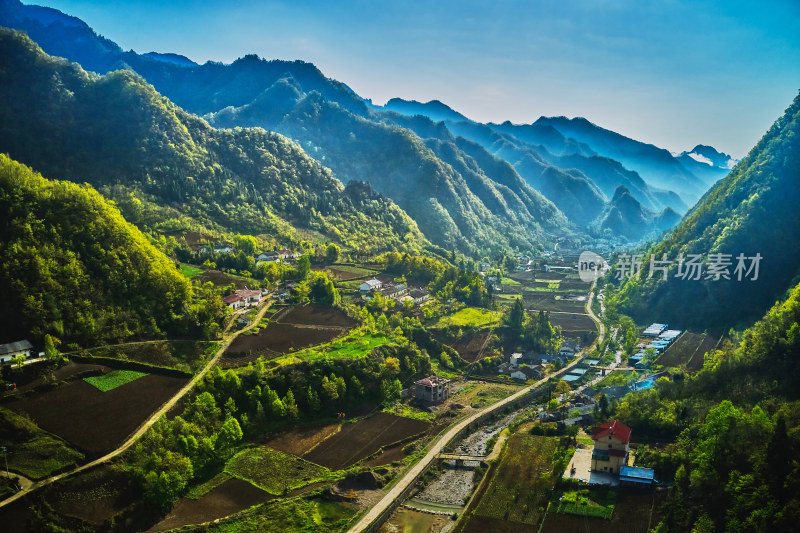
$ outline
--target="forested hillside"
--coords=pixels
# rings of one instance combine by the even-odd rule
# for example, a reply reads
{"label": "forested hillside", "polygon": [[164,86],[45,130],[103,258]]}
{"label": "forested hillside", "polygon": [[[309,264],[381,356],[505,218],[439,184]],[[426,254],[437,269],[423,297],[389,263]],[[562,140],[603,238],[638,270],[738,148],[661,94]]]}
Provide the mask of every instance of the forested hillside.
{"label": "forested hillside", "polygon": [[[666,254],[667,260],[673,261],[667,282],[657,276],[650,280],[629,280],[622,288],[616,299],[619,310],[641,321],[652,319],[702,328],[727,328],[752,324],[775,301],[781,299],[799,272],[800,250],[795,244],[800,217],[797,207],[800,195],[800,97],[798,96],[782,117],[777,120],[752,151],[689,212],[680,225],[663,241],[647,252],[660,260]],[[703,256],[705,270],[698,281],[676,277],[680,253],[688,259],[691,253]],[[730,254],[728,279],[708,277],[708,254]],[[736,271],[739,253],[748,258],[761,256],[758,278],[754,280],[755,270],[750,259],[743,266],[752,271],[740,281]]]}
{"label": "forested hillside", "polygon": [[655,389],[628,395],[618,406],[616,416],[635,428],[643,440],[661,442],[659,449],[637,451],[637,462],[654,466],[663,480],[675,482],[660,513],[664,518],[654,532],[709,531],[745,532],[758,531],[793,531],[800,520],[800,464],[800,392],[797,387],[800,373],[800,286],[796,284],[785,301],[777,304],[757,323],[744,333],[738,346],[730,345],[706,356],[705,368],[694,378],[660,383]]}
{"label": "forested hillside", "polygon": [[45,55],[26,35],[2,28],[0,38],[0,149],[19,161],[32,165],[49,177],[86,180],[96,186],[116,185],[108,190],[125,200],[131,191],[154,200],[154,205],[169,205],[202,224],[244,233],[273,235],[291,233],[293,227],[312,230],[347,247],[378,251],[389,249],[420,250],[424,240],[415,223],[398,207],[357,182],[345,188],[327,169],[307,156],[298,146],[281,135],[257,129],[215,130],[201,119],[187,113],[156,92],[153,87],[131,71],[118,71],[102,76],[83,71],[77,64]]}
{"label": "forested hillside", "polygon": [[91,187],[62,181],[50,181],[0,153],[0,265],[0,289],[4,302],[0,311],[0,338],[12,340],[30,336],[31,340],[39,340],[48,333],[63,341],[90,344],[135,338],[158,338],[167,333],[189,333],[192,291],[189,283],[172,262],[146,240],[140,231],[125,221],[118,210]]}

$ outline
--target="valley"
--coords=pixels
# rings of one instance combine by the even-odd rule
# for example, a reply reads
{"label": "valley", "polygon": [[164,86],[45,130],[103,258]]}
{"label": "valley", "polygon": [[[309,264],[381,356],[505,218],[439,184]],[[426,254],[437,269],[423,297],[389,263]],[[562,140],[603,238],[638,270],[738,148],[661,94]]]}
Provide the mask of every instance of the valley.
{"label": "valley", "polygon": [[[742,16],[729,6],[665,6],[657,18],[643,6],[496,6],[434,4],[415,14],[393,4],[354,14],[352,3],[215,6],[117,6],[141,32],[134,36],[110,10],[76,5],[74,16],[51,7],[0,0],[0,339],[0,520],[4,532],[343,532],[418,533],[629,531],[642,533],[792,531],[800,516],[800,363],[800,291],[796,240],[800,142],[800,95],[765,129],[753,120],[770,108],[750,95],[743,113],[739,84],[718,76],[700,83],[699,72],[752,71],[751,54],[721,53],[709,34],[732,47],[724,31],[699,31],[697,17],[736,20],[758,46],[794,48],[766,17]],[[676,12],[700,45],[682,51],[667,23]],[[671,43],[681,76],[651,55],[659,38]],[[174,50],[144,53],[123,49],[144,36]],[[185,32],[199,23],[214,57]],[[168,19],[175,39],[154,38]],[[717,60],[697,69],[698,49]],[[733,142],[756,137],[747,154]],[[763,61],[764,80],[775,66]]]}

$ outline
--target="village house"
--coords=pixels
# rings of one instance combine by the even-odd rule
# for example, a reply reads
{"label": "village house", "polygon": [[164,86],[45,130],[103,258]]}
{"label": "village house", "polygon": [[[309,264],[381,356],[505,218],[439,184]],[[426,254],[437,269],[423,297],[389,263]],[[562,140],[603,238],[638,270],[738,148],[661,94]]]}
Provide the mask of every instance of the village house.
{"label": "village house", "polygon": [[509,359],[509,363],[511,367],[516,368],[520,366],[522,362],[522,353],[512,353],[512,354]]}
{"label": "village house", "polygon": [[383,282],[382,282],[376,278],[373,278],[362,283],[359,288],[361,293],[365,294],[370,292],[374,290],[379,290],[383,286]]}
{"label": "village house", "polygon": [[419,400],[429,403],[439,402],[449,398],[451,390],[450,380],[433,375],[426,378],[416,381],[414,385],[414,397]]}
{"label": "village house", "polygon": [[410,291],[409,295],[413,300],[415,305],[419,305],[419,304],[423,303],[429,299],[429,293],[423,289],[414,289]]}
{"label": "village house", "polygon": [[251,305],[256,305],[261,301],[262,295],[262,291],[258,290],[250,290],[246,288],[244,289],[236,290],[233,294],[223,297],[223,302],[229,307],[233,309],[237,309]]}
{"label": "village house", "polygon": [[265,252],[258,255],[255,259],[257,264],[263,262],[274,262],[278,260],[279,256],[277,252]]}
{"label": "village house", "polygon": [[571,359],[579,350],[579,344],[572,340],[567,339],[563,341],[559,350],[559,356],[564,359]]}
{"label": "village house", "polygon": [[233,252],[233,248],[227,245],[216,245],[214,248],[214,252],[218,254],[220,253],[224,253],[229,254]]}
{"label": "village house", "polygon": [[387,299],[394,299],[399,298],[403,296],[408,292],[408,287],[404,284],[399,284],[395,285],[387,284],[378,290],[383,297]]}
{"label": "village house", "polygon": [[23,340],[0,345],[0,365],[11,363],[13,357],[21,355],[27,359],[31,359],[31,351],[33,347],[31,343],[26,339]]}
{"label": "village house", "polygon": [[594,442],[594,449],[592,453],[591,466],[592,471],[614,474],[619,474],[621,467],[628,465],[628,455],[632,429],[619,421],[615,420],[600,425],[593,430],[592,438]]}
{"label": "village house", "polygon": [[534,366],[522,365],[509,375],[511,378],[523,381],[527,381],[529,379],[541,379],[542,376],[541,367],[540,365]]}

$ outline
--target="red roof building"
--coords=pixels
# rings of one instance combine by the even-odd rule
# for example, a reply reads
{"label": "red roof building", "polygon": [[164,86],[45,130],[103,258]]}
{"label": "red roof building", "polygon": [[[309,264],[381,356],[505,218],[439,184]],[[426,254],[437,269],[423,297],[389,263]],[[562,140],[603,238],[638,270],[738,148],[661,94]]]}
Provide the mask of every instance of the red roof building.
{"label": "red roof building", "polygon": [[592,437],[595,441],[611,436],[617,440],[625,444],[629,444],[632,430],[631,428],[616,420],[602,424],[594,429]]}
{"label": "red roof building", "polygon": [[591,471],[613,474],[619,474],[621,468],[627,466],[628,460],[629,445],[632,431],[629,427],[619,421],[615,420],[600,425],[593,430],[592,438],[594,442],[594,447],[592,452]]}

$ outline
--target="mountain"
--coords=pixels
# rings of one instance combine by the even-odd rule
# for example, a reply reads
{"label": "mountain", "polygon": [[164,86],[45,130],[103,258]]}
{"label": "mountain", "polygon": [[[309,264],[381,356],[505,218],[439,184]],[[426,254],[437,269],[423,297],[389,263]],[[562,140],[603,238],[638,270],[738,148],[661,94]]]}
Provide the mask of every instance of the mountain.
{"label": "mountain", "polygon": [[194,67],[198,66],[197,64],[186,57],[182,55],[171,53],[166,53],[148,52],[141,56],[150,59],[180,66]]}
{"label": "mountain", "polygon": [[529,186],[539,191],[550,200],[572,221],[581,226],[585,226],[599,214],[606,202],[606,198],[597,186],[578,171],[566,172],[545,161],[536,150],[483,124],[462,121],[446,125],[453,134],[477,143],[494,156],[509,162]]}
{"label": "mountain", "polygon": [[49,180],[0,153],[0,265],[0,289],[5,302],[0,311],[0,339],[15,340],[28,335],[40,341],[47,332],[66,342],[77,342],[88,345],[131,338],[162,337],[164,331],[181,332],[180,317],[187,312],[192,292],[190,285],[173,263],[150,243],[139,230],[125,221],[116,207],[88,185]]}
{"label": "mountain", "polygon": [[[444,146],[436,144],[429,146],[411,131],[355,114],[315,92],[310,92],[274,127],[278,131],[299,140],[308,153],[314,155],[343,179],[367,181],[379,192],[391,198],[415,220],[424,234],[435,244],[475,255],[480,251],[507,251],[511,249],[535,249],[551,235],[565,231],[568,222],[553,204],[519,180],[516,189],[499,191],[499,186],[484,173],[478,180],[474,175],[466,177],[437,154],[436,150],[445,150]],[[507,196],[504,201],[525,207],[514,213],[497,205],[490,209],[485,202],[495,202],[498,194]],[[451,162],[464,157],[450,154]],[[524,205],[521,198],[529,199]],[[451,143],[446,149],[454,149]]]}
{"label": "mountain", "polygon": [[676,158],[681,164],[695,175],[710,185],[712,185],[718,180],[725,176],[735,165],[738,161],[726,154],[719,152],[712,147],[703,145],[698,145],[689,152],[683,152]]}
{"label": "mountain", "polygon": [[625,168],[635,171],[650,185],[658,188],[677,192],[685,203],[693,205],[707,189],[706,184],[688,170],[666,150],[653,145],[640,142],[600,127],[581,117],[571,119],[563,117],[541,117],[533,124],[543,126],[550,125],[566,136],[588,145],[598,154],[619,161]]}
{"label": "mountain", "polygon": [[100,76],[83,71],[77,64],[45,55],[25,34],[0,28],[0,149],[19,161],[34,166],[49,177],[86,180],[111,195],[125,209],[132,194],[149,202],[151,209],[164,215],[153,223],[184,226],[196,224],[249,234],[263,233],[298,243],[302,239],[332,240],[354,250],[375,251],[398,248],[418,251],[426,243],[414,222],[397,206],[356,181],[346,187],[327,169],[307,156],[300,147],[281,135],[259,129],[216,130],[201,119],[186,112],[156,92],[153,87],[128,69]]}
{"label": "mountain", "polygon": [[457,112],[445,104],[437,100],[433,100],[426,103],[421,103],[414,100],[409,101],[399,98],[392,98],[383,107],[383,109],[396,112],[402,114],[412,116],[418,115],[427,117],[436,122],[445,121],[469,121],[467,117]]}
{"label": "mountain", "polygon": [[[794,245],[800,225],[800,212],[797,208],[800,193],[800,94],[753,149],[724,179],[720,180],[684,218],[679,226],[663,241],[647,252],[674,262],[668,281],[646,280],[631,280],[625,283],[616,299],[620,310],[643,322],[651,320],[679,324],[686,327],[727,329],[732,327],[752,324],[795,283],[800,270],[800,248]],[[678,257],[682,254],[702,254],[706,271],[699,282],[675,278]],[[728,254],[729,268],[730,280],[716,279],[707,272],[709,254]],[[739,254],[743,254],[743,266],[751,271],[749,277],[745,269],[739,282],[737,272]],[[758,278],[754,279],[756,262],[759,268]]]}
{"label": "mountain", "polygon": [[733,168],[738,161],[734,159],[729,155],[718,151],[713,147],[705,145],[697,145],[690,151],[686,152],[682,152],[681,156],[686,155],[699,162],[704,163],[714,168],[725,169],[729,170]]}
{"label": "mountain", "polygon": [[680,219],[680,215],[669,207],[657,214],[645,208],[641,204],[625,186],[619,186],[605,210],[604,214],[600,216],[598,224],[601,230],[610,231],[612,235],[624,237],[632,242],[654,234],[658,235],[662,232],[673,227]]}

